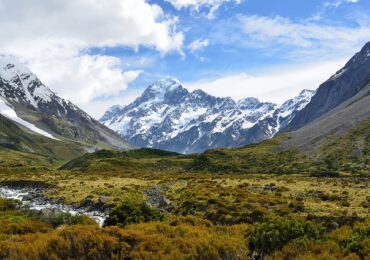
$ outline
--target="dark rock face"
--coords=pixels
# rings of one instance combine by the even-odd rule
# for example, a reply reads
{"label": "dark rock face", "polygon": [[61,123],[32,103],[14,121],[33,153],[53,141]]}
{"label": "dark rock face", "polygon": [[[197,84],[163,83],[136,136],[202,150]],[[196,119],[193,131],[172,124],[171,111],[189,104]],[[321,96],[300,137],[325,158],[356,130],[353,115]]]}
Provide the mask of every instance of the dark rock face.
{"label": "dark rock face", "polygon": [[298,110],[302,109],[309,101],[315,91],[305,90],[297,97],[286,102],[281,106],[272,103],[262,102],[255,98],[245,98],[236,102],[230,98],[221,98],[210,95],[201,90],[190,92],[186,89],[176,80],[168,78],[154,83],[147,88],[140,97],[126,107],[114,106],[107,111],[100,121],[120,134],[134,146],[143,147],[150,147],[183,153],[201,152],[207,149],[219,147],[232,147],[246,145],[270,138],[278,132],[281,127],[289,123]]}
{"label": "dark rock face", "polygon": [[349,60],[346,65],[328,80],[320,86],[317,92],[308,105],[301,111],[300,111],[285,130],[287,131],[296,130],[315,120],[355,95],[370,82],[370,41],[362,49],[362,50]]}

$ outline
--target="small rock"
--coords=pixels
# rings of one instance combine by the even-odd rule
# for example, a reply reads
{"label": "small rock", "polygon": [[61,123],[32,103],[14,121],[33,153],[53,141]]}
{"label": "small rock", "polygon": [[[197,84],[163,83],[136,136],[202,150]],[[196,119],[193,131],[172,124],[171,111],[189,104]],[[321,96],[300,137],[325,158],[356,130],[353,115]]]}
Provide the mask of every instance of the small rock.
{"label": "small rock", "polygon": [[108,197],[104,196],[100,196],[99,199],[99,204],[104,205],[108,203],[109,199]]}
{"label": "small rock", "polygon": [[52,208],[51,211],[53,214],[58,215],[62,214],[63,212],[61,209],[57,208]]}
{"label": "small rock", "polygon": [[80,208],[85,208],[90,207],[94,205],[94,203],[90,198],[86,198],[82,200],[79,205]]}
{"label": "small rock", "polygon": [[46,209],[41,209],[40,211],[40,215],[46,217],[47,217],[52,213],[51,209],[45,208]]}

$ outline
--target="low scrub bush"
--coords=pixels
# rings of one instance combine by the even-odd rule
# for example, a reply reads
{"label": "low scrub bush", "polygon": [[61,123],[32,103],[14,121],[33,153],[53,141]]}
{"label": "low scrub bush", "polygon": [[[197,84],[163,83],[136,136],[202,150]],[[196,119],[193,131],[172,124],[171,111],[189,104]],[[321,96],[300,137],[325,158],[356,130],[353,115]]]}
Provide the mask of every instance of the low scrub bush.
{"label": "low scrub bush", "polygon": [[110,213],[104,224],[106,226],[111,226],[116,225],[121,226],[125,226],[129,224],[146,222],[155,221],[159,221],[163,219],[163,215],[157,210],[148,206],[144,203],[137,203],[128,201],[113,209]]}
{"label": "low scrub bush", "polygon": [[280,217],[269,217],[266,221],[253,225],[246,235],[249,241],[250,248],[257,253],[263,255],[269,254],[277,250],[281,250],[285,245],[294,240],[300,239],[313,240],[322,239],[324,230],[322,228],[312,223],[304,220],[288,217],[284,218]]}

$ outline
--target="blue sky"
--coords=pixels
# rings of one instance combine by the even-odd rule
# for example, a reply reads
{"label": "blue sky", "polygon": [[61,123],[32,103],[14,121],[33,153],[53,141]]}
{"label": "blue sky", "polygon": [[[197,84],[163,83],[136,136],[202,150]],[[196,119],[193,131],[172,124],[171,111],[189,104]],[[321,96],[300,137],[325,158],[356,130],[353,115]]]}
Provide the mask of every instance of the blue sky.
{"label": "blue sky", "polygon": [[[31,5],[25,0],[6,0],[0,12],[7,10],[5,17],[0,18],[0,24],[13,24],[21,31],[31,31],[21,37],[11,32],[7,34],[7,41],[0,42],[2,54],[15,56],[26,64],[53,90],[76,103],[97,118],[110,106],[116,104],[127,104],[139,95],[151,82],[167,76],[178,78],[190,90],[199,88],[218,96],[230,96],[235,99],[251,96],[255,96],[263,100],[280,103],[297,94],[304,88],[314,89],[336,71],[370,39],[370,1],[366,0],[179,0],[109,0],[105,1],[91,0],[88,6],[81,0],[60,2],[55,0],[48,1],[36,0]],[[49,31],[41,25],[46,21],[53,30]],[[35,21],[35,17],[43,17],[42,22]],[[29,45],[24,46],[25,39]]]}
{"label": "blue sky", "polygon": [[[304,43],[290,44],[289,39],[285,40],[278,36],[259,40],[249,37],[248,32],[243,31],[243,17],[254,17],[257,23],[259,17],[267,19],[286,20],[287,25],[291,24],[298,26],[295,30],[299,30],[299,26],[324,26],[330,28],[341,28],[345,34],[362,27],[369,27],[367,13],[370,13],[370,2],[365,0],[356,2],[348,1],[305,0],[301,1],[293,0],[274,1],[270,0],[252,0],[244,1],[239,4],[232,2],[225,3],[209,18],[209,7],[203,7],[198,11],[189,7],[178,10],[169,3],[158,1],[151,1],[161,6],[167,14],[179,17],[178,29],[185,32],[185,37],[183,53],[173,52],[164,55],[151,48],[141,47],[137,50],[126,48],[112,48],[96,50],[99,54],[119,56],[124,61],[128,61],[124,69],[143,69],[142,73],[121,95],[125,95],[129,93],[135,96],[149,84],[155,80],[165,76],[175,77],[185,84],[201,81],[211,81],[225,76],[244,73],[253,75],[285,67],[321,62],[323,63],[335,60],[340,60],[333,68],[354,54],[370,37],[364,36],[355,41],[344,42],[342,47],[329,46],[336,43],[336,39],[321,39],[320,35],[313,33],[316,38],[307,38],[308,45]],[[196,40],[208,43],[196,50],[190,50],[189,45]],[[261,95],[265,99],[279,102],[285,98],[276,99]],[[205,84],[194,84],[196,88]],[[325,79],[327,73],[319,79]],[[334,74],[336,70],[332,70],[330,75]],[[312,85],[311,88],[315,88],[319,85]],[[291,92],[291,96],[299,93]],[[224,95],[229,95],[227,89]],[[138,60],[146,61],[141,64]],[[345,41],[341,36],[339,40]]]}

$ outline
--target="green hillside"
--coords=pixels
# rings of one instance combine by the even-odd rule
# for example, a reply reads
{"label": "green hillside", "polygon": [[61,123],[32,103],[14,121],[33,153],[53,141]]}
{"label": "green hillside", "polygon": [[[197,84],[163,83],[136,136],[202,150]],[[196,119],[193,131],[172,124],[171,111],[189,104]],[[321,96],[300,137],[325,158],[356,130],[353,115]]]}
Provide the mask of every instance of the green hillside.
{"label": "green hillside", "polygon": [[0,115],[0,153],[2,154],[0,166],[6,167],[4,166],[25,165],[52,165],[56,163],[72,159],[84,154],[87,150],[82,146],[80,144],[69,141],[54,140],[28,131],[21,128],[8,119]]}
{"label": "green hillside", "polygon": [[185,156],[175,153],[155,149],[143,148],[139,149],[126,151],[119,151],[103,150],[93,153],[84,155],[71,161],[60,167],[60,170],[74,170],[95,172],[98,171],[106,172],[113,171],[133,171],[156,172],[177,172],[183,170],[192,157],[193,156]]}
{"label": "green hillside", "polygon": [[370,133],[370,120],[369,118],[353,129],[341,136],[328,136],[326,141],[322,143],[316,156],[309,156],[298,149],[284,149],[282,145],[290,136],[284,134],[260,143],[239,148],[227,149],[212,149],[201,154],[183,155],[152,149],[143,149],[124,152],[104,151],[88,154],[73,160],[60,168],[64,170],[99,171],[103,170],[108,171],[137,170],[151,172],[173,172],[178,173],[189,172],[256,174],[313,174],[350,173],[369,173]]}

